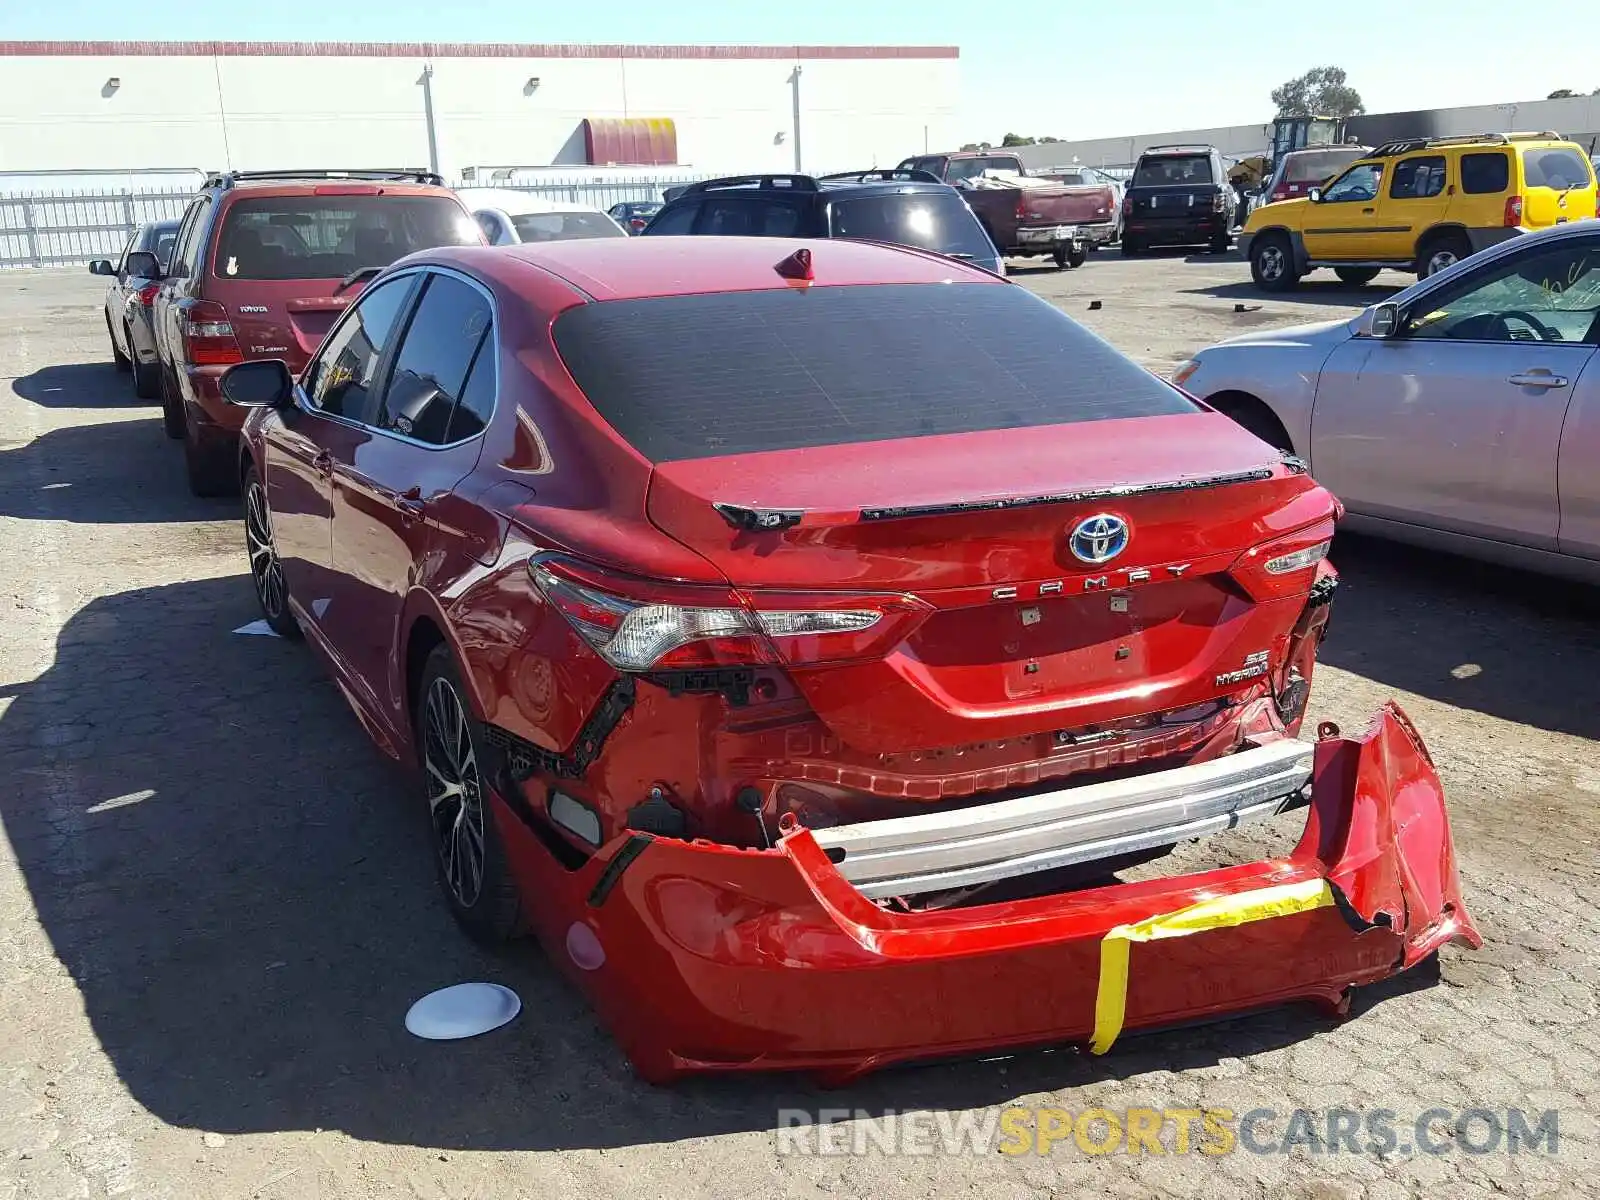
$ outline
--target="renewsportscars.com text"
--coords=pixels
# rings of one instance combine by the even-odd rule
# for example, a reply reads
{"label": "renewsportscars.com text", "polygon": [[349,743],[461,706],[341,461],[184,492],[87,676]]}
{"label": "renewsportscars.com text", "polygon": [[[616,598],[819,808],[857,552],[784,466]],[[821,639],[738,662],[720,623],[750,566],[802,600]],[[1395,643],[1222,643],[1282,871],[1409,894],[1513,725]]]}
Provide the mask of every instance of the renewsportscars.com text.
{"label": "renewsportscars.com text", "polygon": [[779,1110],[776,1132],[777,1153],[814,1156],[1003,1154],[1012,1156],[1066,1153],[1105,1155],[1345,1154],[1384,1157],[1423,1155],[1558,1154],[1560,1138],[1558,1111],[1542,1110],[1434,1107],[1412,1114],[1382,1108],[1274,1109],[1183,1108],[1069,1109],[1019,1106],[968,1111],[889,1111],[874,1113],[859,1109]]}

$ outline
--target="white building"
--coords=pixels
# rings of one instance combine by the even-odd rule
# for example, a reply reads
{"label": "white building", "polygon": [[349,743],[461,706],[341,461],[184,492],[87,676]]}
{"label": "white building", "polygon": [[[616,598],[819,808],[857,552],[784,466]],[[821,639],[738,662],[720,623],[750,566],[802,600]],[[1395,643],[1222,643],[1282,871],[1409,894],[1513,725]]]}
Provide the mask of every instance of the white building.
{"label": "white building", "polygon": [[794,170],[822,171],[892,165],[907,155],[954,143],[959,55],[953,47],[880,47],[154,42],[0,42],[0,178],[12,173],[287,167],[430,166],[453,178],[465,170],[562,164],[677,165],[696,172]]}

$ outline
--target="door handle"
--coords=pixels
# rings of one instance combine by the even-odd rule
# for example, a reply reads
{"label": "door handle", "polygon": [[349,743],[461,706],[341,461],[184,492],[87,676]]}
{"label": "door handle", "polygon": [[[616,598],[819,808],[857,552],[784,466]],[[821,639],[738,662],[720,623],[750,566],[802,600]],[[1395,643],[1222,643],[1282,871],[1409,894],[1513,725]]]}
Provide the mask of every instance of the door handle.
{"label": "door handle", "polygon": [[426,514],[426,501],[422,499],[420,486],[413,486],[395,497],[395,504],[403,523],[408,524],[420,519]]}
{"label": "door handle", "polygon": [[1569,382],[1566,377],[1553,374],[1546,370],[1538,369],[1508,377],[1508,382],[1516,386],[1523,387],[1551,389],[1567,387]]}
{"label": "door handle", "polygon": [[1364,215],[1370,215],[1375,213],[1375,208],[1368,207],[1361,210]]}

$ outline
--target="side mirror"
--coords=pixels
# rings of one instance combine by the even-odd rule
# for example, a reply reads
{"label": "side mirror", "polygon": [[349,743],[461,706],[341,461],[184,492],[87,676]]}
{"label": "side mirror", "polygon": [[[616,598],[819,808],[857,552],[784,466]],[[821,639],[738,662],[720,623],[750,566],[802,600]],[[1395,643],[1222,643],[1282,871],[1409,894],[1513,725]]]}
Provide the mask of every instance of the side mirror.
{"label": "side mirror", "polygon": [[1311,203],[1321,203],[1323,194],[1321,187],[1313,187],[1308,190],[1307,196]]}
{"label": "side mirror", "polygon": [[245,408],[286,408],[291,406],[295,381],[286,363],[280,359],[249,361],[233,365],[224,372],[220,381],[220,390],[225,400],[232,405]]}
{"label": "side mirror", "polygon": [[88,266],[89,271],[92,275],[105,276],[111,276],[116,273],[113,263],[106,259],[97,259],[90,262]]}
{"label": "side mirror", "polygon": [[1379,340],[1393,339],[1399,331],[1401,322],[1399,306],[1395,303],[1385,302],[1374,306],[1367,311],[1366,332],[1368,337]]}
{"label": "side mirror", "polygon": [[163,278],[164,273],[156,256],[149,251],[133,251],[128,254],[125,269],[128,276],[155,280]]}

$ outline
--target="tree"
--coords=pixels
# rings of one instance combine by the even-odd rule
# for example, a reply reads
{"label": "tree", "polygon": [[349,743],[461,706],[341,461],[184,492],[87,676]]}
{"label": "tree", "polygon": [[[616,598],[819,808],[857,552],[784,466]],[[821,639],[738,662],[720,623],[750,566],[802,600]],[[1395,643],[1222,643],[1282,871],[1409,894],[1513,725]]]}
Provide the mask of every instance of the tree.
{"label": "tree", "polygon": [[1328,116],[1342,118],[1365,113],[1365,107],[1358,92],[1346,84],[1347,74],[1342,68],[1329,66],[1315,68],[1273,90],[1270,96],[1279,117],[1308,116]]}
{"label": "tree", "polygon": [[1573,90],[1568,88],[1561,88],[1553,91],[1547,96],[1547,99],[1554,100],[1558,99],[1571,98],[1578,94]]}
{"label": "tree", "polygon": [[1001,145],[1004,147],[1012,147],[1032,145],[1035,144],[1035,139],[1031,137],[1025,137],[1009,132],[1004,134]]}

